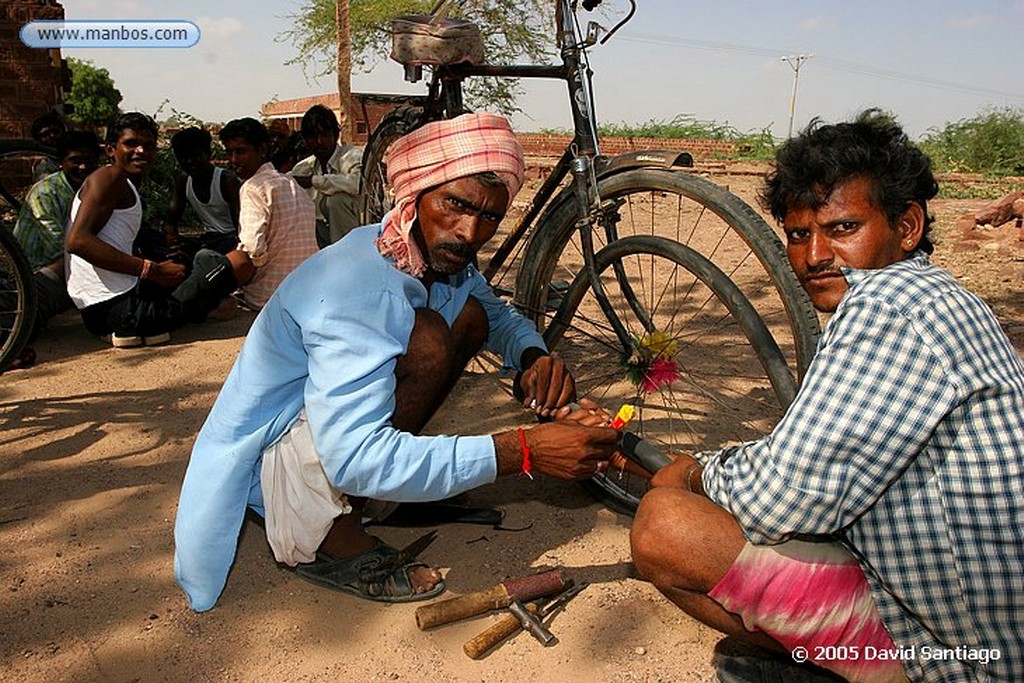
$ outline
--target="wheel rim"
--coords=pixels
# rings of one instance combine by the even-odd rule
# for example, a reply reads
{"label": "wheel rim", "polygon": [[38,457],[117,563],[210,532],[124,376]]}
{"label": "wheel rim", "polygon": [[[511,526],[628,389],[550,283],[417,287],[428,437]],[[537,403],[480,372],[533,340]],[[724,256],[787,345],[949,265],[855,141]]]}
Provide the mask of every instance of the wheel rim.
{"label": "wheel rim", "polygon": [[[686,245],[708,258],[736,283],[745,297],[752,302],[781,348],[794,376],[805,369],[813,354],[818,331],[816,315],[789,267],[780,239],[762,219],[740,199],[721,187],[688,173],[656,170],[638,170],[601,179],[602,205],[617,238],[654,234]],[[542,303],[549,298],[547,283],[569,283],[583,267],[583,254],[570,202],[564,202],[559,210],[544,216],[516,281],[517,302],[543,327]],[[609,239],[600,229],[594,229],[595,251],[607,246]],[[771,265],[771,273],[744,236],[753,234],[759,254]]]}
{"label": "wheel rim", "polygon": [[[571,316],[571,323],[565,328],[554,318],[546,336],[576,372],[578,393],[613,411],[626,402],[636,407],[636,418],[627,428],[669,453],[717,448],[758,437],[768,432],[783,413],[783,398],[794,390],[781,357],[776,359],[783,369],[773,376],[751,348],[749,322],[767,332],[756,313],[732,282],[705,258],[681,246],[647,237],[621,240],[598,256],[602,282],[615,310],[634,340],[630,349],[624,349],[603,317],[584,276],[578,276],[567,292],[558,316]],[[611,472],[591,480],[589,488],[598,490],[605,502],[622,511],[631,512],[647,488],[647,480],[625,472]],[[628,303],[611,263],[620,263],[637,302]],[[767,355],[781,354],[777,347]],[[776,390],[773,379],[784,387]]]}

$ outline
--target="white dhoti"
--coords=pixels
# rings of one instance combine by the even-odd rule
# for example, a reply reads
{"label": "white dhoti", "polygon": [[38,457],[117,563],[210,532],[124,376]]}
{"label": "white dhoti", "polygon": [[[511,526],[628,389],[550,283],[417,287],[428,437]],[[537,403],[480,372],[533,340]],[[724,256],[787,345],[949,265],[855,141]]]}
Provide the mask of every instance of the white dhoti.
{"label": "white dhoti", "polygon": [[[325,472],[314,445],[304,409],[283,437],[263,453],[260,477],[265,511],[265,527],[267,538],[276,560],[289,566],[314,561],[317,550],[338,516],[352,513],[353,509],[344,493],[332,485]],[[383,519],[396,508],[397,504],[370,500],[364,507],[364,519]]]}

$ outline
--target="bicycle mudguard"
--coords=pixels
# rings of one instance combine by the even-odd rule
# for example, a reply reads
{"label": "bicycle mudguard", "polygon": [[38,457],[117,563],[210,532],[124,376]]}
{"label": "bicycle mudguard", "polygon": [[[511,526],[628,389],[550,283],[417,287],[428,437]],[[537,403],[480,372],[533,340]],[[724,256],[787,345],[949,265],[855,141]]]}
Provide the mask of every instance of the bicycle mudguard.
{"label": "bicycle mudguard", "polygon": [[688,152],[662,149],[649,149],[629,152],[611,157],[598,157],[595,161],[595,169],[598,179],[627,170],[637,168],[655,168],[668,169],[684,167],[689,168],[694,166],[692,155]]}

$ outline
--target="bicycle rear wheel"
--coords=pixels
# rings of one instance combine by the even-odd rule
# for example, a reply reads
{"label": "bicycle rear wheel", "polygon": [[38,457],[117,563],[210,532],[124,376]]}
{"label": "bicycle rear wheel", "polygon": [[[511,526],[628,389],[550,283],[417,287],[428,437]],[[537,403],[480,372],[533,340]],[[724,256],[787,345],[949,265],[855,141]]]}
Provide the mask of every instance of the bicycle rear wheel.
{"label": "bicycle rear wheel", "polygon": [[[656,236],[633,236],[614,241],[595,256],[597,268],[610,302],[636,344],[625,350],[600,312],[587,273],[577,273],[545,333],[545,340],[575,368],[578,392],[613,410],[626,403],[634,405],[639,416],[628,428],[666,453],[717,447],[762,435],[779,419],[796,386],[782,352],[762,318],[732,280],[707,258],[679,242]],[[586,488],[609,507],[631,515],[647,487],[646,478],[611,471],[584,483]]]}
{"label": "bicycle rear wheel", "polygon": [[18,358],[29,338],[35,321],[36,301],[36,292],[31,268],[23,251],[11,232],[6,227],[0,226],[0,373],[6,370],[14,360]]}
{"label": "bicycle rear wheel", "polygon": [[380,122],[369,139],[364,151],[361,173],[361,207],[360,216],[364,225],[378,223],[392,206],[393,197],[388,186],[386,165],[384,161],[387,149],[397,139],[421,125],[423,116],[423,110],[415,107],[402,107],[387,113]]}

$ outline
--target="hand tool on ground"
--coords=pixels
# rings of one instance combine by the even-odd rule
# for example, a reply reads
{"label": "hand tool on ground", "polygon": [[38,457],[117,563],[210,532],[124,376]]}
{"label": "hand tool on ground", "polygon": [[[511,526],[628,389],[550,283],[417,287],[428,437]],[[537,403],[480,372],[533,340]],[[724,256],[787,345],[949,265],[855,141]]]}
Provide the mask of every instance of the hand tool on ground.
{"label": "hand tool on ground", "polygon": [[[464,644],[463,650],[471,659],[478,659],[503,640],[519,631],[525,625],[520,617],[510,614],[504,614],[491,626]],[[547,626],[545,622],[550,622],[554,615],[589,584],[585,582],[577,585],[571,585],[564,591],[548,601],[541,607],[537,601],[526,605],[525,611],[547,631]],[[551,640],[544,640],[537,638],[545,645],[549,645],[553,639],[553,635]]]}
{"label": "hand tool on ground", "polygon": [[432,530],[421,536],[397,552],[391,561],[380,567],[376,568],[374,573],[380,576],[386,577],[391,575],[395,571],[416,559],[425,549],[433,543],[437,536],[437,530]]}
{"label": "hand tool on ground", "polygon": [[536,611],[532,612],[527,609],[522,603],[517,601],[512,603],[508,606],[508,612],[517,619],[522,629],[527,631],[544,646],[551,644],[555,639],[554,635],[548,628],[536,615]]}
{"label": "hand tool on ground", "polygon": [[488,589],[418,607],[415,614],[418,627],[422,630],[478,615],[490,610],[505,608],[515,601],[524,602],[557,593],[565,588],[567,580],[561,570],[552,570],[521,578],[508,580]]}

